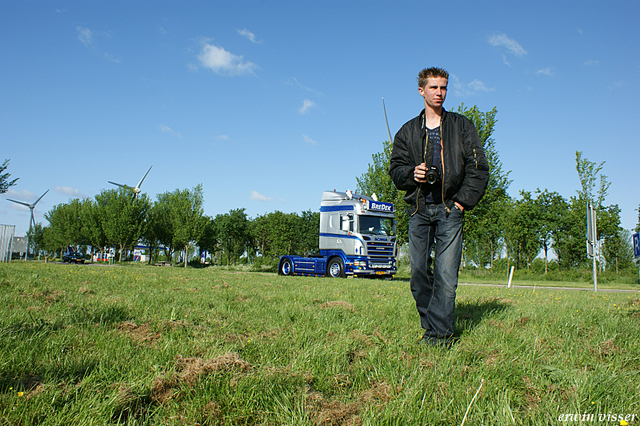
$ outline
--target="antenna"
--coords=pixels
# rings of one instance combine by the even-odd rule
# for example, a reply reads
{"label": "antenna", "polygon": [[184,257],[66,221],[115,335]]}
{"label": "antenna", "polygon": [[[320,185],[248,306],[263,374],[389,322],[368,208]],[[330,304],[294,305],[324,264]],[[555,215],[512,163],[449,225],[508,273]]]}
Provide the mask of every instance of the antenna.
{"label": "antenna", "polygon": [[385,119],[388,135],[390,144],[391,143],[393,143],[390,132],[387,117],[385,104],[384,102],[384,98],[382,98],[384,114],[385,115]]}

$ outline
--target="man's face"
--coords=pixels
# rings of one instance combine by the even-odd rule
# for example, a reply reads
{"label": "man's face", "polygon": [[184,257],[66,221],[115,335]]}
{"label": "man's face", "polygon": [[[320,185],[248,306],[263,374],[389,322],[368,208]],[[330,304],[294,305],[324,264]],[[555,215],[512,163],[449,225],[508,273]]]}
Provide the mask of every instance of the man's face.
{"label": "man's face", "polygon": [[427,79],[427,83],[424,88],[419,88],[419,93],[424,99],[427,106],[433,109],[438,109],[442,107],[446,97],[448,80],[442,77],[430,77]]}

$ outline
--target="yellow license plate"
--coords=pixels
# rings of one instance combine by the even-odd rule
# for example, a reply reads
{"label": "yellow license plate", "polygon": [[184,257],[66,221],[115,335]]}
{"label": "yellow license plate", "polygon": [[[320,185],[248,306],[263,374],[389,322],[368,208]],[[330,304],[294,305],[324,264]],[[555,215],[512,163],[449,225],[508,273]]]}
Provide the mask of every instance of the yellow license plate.
{"label": "yellow license plate", "polygon": [[385,271],[376,271],[376,274],[380,275],[384,275],[385,273]]}

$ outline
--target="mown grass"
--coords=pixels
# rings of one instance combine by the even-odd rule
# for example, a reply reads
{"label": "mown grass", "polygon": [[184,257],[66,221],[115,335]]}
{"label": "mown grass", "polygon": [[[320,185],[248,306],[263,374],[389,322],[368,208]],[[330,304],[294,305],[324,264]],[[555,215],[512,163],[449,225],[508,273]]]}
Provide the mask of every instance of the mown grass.
{"label": "mown grass", "polygon": [[[458,290],[456,343],[449,351],[415,344],[422,333],[407,282],[296,277],[206,269],[44,264],[15,262],[0,265],[0,425],[345,425],[460,425],[476,390],[484,383],[466,418],[466,425],[534,425],[565,424],[558,417],[568,414],[636,414],[635,423],[640,422],[640,294],[462,286]],[[598,424],[619,424],[616,420]]]}

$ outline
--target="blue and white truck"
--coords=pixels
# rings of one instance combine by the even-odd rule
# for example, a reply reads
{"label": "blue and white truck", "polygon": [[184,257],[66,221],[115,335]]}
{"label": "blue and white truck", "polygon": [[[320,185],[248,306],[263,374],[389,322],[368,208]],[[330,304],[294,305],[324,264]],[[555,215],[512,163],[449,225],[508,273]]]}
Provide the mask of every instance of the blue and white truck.
{"label": "blue and white truck", "polygon": [[319,243],[319,256],[305,257],[294,255],[285,255],[280,258],[278,273],[282,275],[294,275],[340,277],[346,276],[392,278],[396,273],[397,242],[394,203],[380,202],[374,198],[350,192],[324,191],[322,197],[320,212]]}

